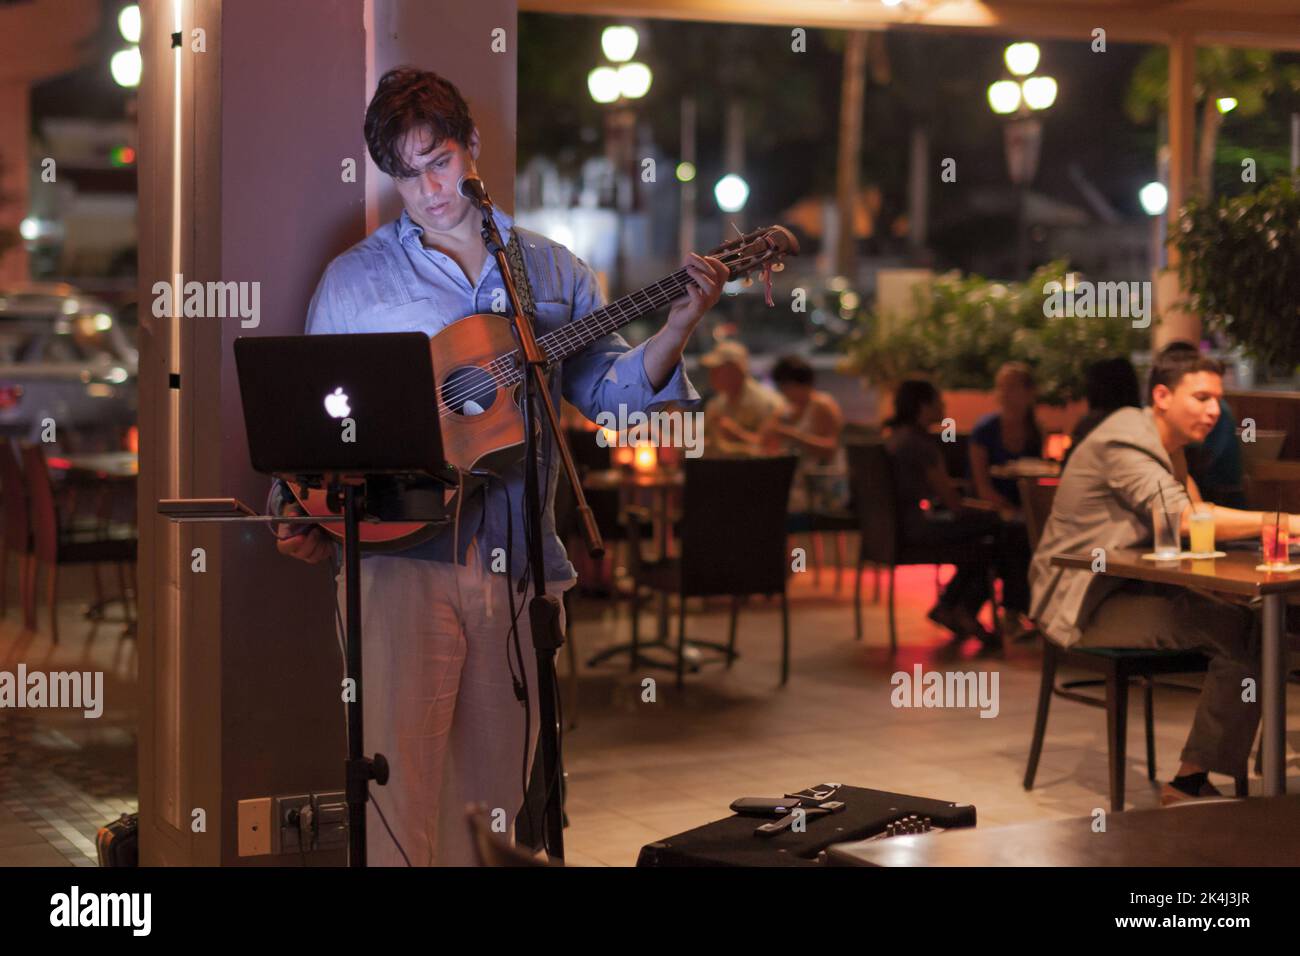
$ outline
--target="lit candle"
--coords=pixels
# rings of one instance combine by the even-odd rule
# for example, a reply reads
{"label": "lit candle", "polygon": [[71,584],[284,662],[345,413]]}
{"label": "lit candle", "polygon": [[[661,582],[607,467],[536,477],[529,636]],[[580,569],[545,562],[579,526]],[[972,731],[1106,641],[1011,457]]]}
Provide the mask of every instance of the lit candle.
{"label": "lit candle", "polygon": [[635,457],[634,466],[638,471],[649,472],[655,469],[657,462],[656,449],[651,445],[639,445],[635,450]]}

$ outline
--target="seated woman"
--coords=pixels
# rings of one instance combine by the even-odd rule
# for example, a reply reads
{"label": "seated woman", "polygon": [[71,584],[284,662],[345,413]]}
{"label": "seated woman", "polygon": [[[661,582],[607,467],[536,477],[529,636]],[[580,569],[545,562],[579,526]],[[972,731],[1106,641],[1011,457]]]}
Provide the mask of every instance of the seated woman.
{"label": "seated woman", "polygon": [[1031,555],[1027,533],[1019,511],[1021,503],[1017,482],[1013,479],[992,477],[991,468],[1023,458],[1038,458],[1042,456],[1043,436],[1034,416],[1037,393],[1032,372],[1028,366],[1018,362],[1007,362],[996,372],[995,387],[999,411],[982,416],[972,431],[970,446],[970,468],[976,496],[996,510],[1003,517],[1002,545],[999,549],[999,575],[1003,582],[1003,603],[1006,613],[1003,619],[1004,636],[1013,639],[1033,632],[1026,619],[1029,605],[1028,569]]}
{"label": "seated woman", "polygon": [[[977,542],[996,534],[999,522],[995,512],[967,508],[945,469],[943,456],[929,428],[943,420],[945,412],[942,396],[930,382],[915,379],[901,382],[894,396],[894,414],[884,425],[891,430],[885,444],[892,457],[903,540],[920,544],[963,544]],[[987,560],[965,560],[956,564],[956,573],[946,586],[928,618],[953,632],[958,638],[977,637],[988,648],[997,648],[1001,640],[981,625],[976,616],[990,596],[989,572],[993,559],[991,549]]]}
{"label": "seated woman", "polygon": [[807,361],[797,356],[787,356],[778,360],[771,372],[773,383],[787,403],[787,410],[770,415],[759,431],[761,446],[767,453],[796,455],[798,462],[791,491],[790,512],[847,508],[848,489],[846,460],[840,438],[844,420],[839,405],[830,394],[814,389],[814,370]]}

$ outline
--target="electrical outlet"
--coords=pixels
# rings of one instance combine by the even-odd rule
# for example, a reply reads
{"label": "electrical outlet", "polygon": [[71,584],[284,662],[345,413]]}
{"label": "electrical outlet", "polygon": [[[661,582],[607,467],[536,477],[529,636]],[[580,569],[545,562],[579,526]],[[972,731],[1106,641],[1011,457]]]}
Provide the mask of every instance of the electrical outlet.
{"label": "electrical outlet", "polygon": [[273,845],[275,853],[294,853],[309,849],[327,849],[346,846],[347,841],[347,815],[344,792],[340,791],[314,793],[317,809],[317,816],[314,822],[316,834],[313,846],[310,833],[306,833],[289,818],[294,810],[300,812],[311,806],[313,794],[301,794],[274,798],[273,818],[276,823]]}
{"label": "electrical outlet", "polygon": [[243,857],[270,855],[273,851],[273,842],[279,834],[278,828],[273,826],[273,798],[258,798],[239,801],[237,806],[238,856]]}

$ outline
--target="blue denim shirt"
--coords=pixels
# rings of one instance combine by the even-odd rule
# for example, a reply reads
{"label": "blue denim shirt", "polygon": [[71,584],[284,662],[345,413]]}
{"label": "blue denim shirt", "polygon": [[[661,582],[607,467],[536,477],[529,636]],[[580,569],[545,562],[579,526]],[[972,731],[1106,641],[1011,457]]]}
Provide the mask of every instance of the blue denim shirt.
{"label": "blue denim shirt", "polygon": [[[421,243],[422,228],[403,214],[330,262],[309,305],[306,334],[391,332],[419,330],[430,336],[467,315],[492,312],[494,292],[500,303],[502,282],[495,258],[488,255],[477,281],[472,284],[452,258]],[[651,411],[672,401],[691,408],[700,398],[680,363],[663,387],[655,390],[644,368],[644,343],[633,348],[615,332],[570,357],[551,373],[551,392],[558,411],[561,395],[593,421],[601,411]],[[490,568],[494,549],[506,547],[507,510],[513,532],[510,576],[521,579],[526,565],[526,542],[523,532],[524,474],[522,460],[462,503],[458,535],[450,528],[428,541],[397,553],[402,557],[465,564],[471,539],[478,538],[480,559]],[[536,233],[514,226],[512,218],[497,210],[494,217],[504,242],[513,230],[519,237],[536,305],[535,327],[538,336],[599,309],[604,301],[592,269],[566,248]],[[542,450],[545,482],[543,541],[547,581],[570,581],[577,575],[555,530],[553,502],[558,479],[563,481],[553,438],[549,434]],[[285,493],[278,481],[272,490],[273,508]],[[458,553],[453,555],[453,540],[458,538]]]}

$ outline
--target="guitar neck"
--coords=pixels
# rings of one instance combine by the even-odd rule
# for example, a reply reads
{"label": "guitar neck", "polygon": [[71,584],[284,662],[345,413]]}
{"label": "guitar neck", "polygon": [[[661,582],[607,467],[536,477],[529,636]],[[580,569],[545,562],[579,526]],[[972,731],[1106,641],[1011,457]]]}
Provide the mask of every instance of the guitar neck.
{"label": "guitar neck", "polygon": [[691,280],[688,271],[681,269],[651,285],[622,297],[580,319],[540,336],[537,340],[552,362],[562,361],[603,337],[683,296]]}

